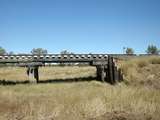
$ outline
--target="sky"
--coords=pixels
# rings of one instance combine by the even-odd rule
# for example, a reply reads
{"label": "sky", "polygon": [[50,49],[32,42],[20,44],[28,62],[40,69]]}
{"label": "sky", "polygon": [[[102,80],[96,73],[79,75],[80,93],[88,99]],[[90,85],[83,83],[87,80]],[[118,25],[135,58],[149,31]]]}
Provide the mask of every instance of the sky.
{"label": "sky", "polygon": [[29,53],[34,48],[42,48],[47,49],[49,53],[58,53],[63,50],[67,50],[71,52],[78,53],[123,53],[123,47],[128,47],[133,48],[136,54],[145,53],[147,46],[151,44],[155,45],[160,48],[160,0],[0,0],[0,46],[4,48],[8,51],[12,51],[15,53]]}

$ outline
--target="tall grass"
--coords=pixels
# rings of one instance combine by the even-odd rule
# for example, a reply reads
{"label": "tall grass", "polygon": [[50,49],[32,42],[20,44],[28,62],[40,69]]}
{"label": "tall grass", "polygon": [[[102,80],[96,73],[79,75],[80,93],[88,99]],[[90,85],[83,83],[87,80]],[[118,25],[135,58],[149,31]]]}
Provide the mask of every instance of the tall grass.
{"label": "tall grass", "polygon": [[135,58],[121,63],[121,65],[120,65],[122,69],[123,73],[125,77],[125,82],[130,84],[133,85],[139,85],[143,84],[152,86],[155,88],[160,88],[160,72],[159,74],[160,68],[160,57],[143,57],[139,58]]}
{"label": "tall grass", "polygon": [[[139,58],[126,61],[121,63],[121,67],[125,77],[125,80],[130,84],[120,83],[114,86],[108,84],[95,81],[87,82],[83,82],[61,83],[33,84],[4,86],[0,85],[0,120],[159,120],[160,116],[160,89],[152,84],[160,85],[157,81],[160,81],[160,65],[151,58]],[[79,67],[81,68],[73,67],[57,67],[55,68],[40,68],[41,75],[41,79],[53,79],[64,78],[66,77],[71,78],[83,76],[95,76],[95,68],[86,67]],[[6,70],[11,74],[16,72],[11,70]],[[1,76],[5,69],[0,69]],[[156,60],[160,58],[156,58]],[[15,70],[18,68],[14,68]],[[2,77],[5,78],[5,76]]]}
{"label": "tall grass", "polygon": [[[0,105],[0,118],[4,120],[11,119],[27,119],[29,120],[42,119],[75,120],[80,120],[97,119],[102,116],[109,115],[109,117],[117,117],[118,114],[124,113],[120,116],[126,118],[131,115],[135,119],[139,119],[143,118],[144,119],[151,118],[156,120],[160,117],[158,113],[160,112],[160,92],[154,89],[142,88],[129,87],[125,85],[112,86],[105,84],[93,81],[93,82],[76,83],[54,84],[28,85],[6,86],[0,86],[0,100],[1,98]],[[105,120],[108,118],[102,118]]]}

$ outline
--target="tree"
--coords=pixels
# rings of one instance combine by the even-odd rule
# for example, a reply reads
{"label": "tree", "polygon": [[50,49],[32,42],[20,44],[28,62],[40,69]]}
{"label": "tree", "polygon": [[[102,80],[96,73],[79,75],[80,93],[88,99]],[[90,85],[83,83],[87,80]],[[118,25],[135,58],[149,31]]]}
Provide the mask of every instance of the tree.
{"label": "tree", "polygon": [[147,54],[159,54],[160,51],[158,49],[155,45],[148,45],[147,51],[146,49]]}
{"label": "tree", "polygon": [[4,48],[0,47],[0,55],[2,55],[6,54],[6,50]]}
{"label": "tree", "polygon": [[31,52],[32,54],[36,54],[40,55],[43,54],[47,54],[48,53],[46,49],[40,48],[33,48]]}
{"label": "tree", "polygon": [[64,54],[75,54],[66,50],[64,50],[59,53],[61,54],[63,55]]}
{"label": "tree", "polygon": [[12,55],[15,53],[12,51],[11,51],[7,54]]}
{"label": "tree", "polygon": [[131,48],[126,48],[126,52],[125,50],[126,54],[130,55],[134,54],[134,50]]}

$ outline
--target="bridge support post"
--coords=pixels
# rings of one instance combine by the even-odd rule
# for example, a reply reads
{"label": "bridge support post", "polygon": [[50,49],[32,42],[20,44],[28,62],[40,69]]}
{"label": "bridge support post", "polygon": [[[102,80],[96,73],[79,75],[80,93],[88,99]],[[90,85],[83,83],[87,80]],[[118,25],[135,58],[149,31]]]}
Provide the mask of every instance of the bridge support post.
{"label": "bridge support post", "polygon": [[114,84],[117,82],[119,82],[123,80],[123,76],[120,68],[118,69],[117,65],[116,67],[114,60],[113,62],[113,57],[109,56],[108,57],[108,65],[107,72],[108,78],[107,79],[109,83]]}
{"label": "bridge support post", "polygon": [[29,66],[27,70],[27,73],[29,77],[29,81],[33,83],[33,80],[34,82],[36,78],[36,83],[40,82],[39,81],[39,77],[38,68],[40,67],[36,66],[31,67]]}
{"label": "bridge support post", "polygon": [[103,65],[98,65],[96,66],[97,70],[97,80],[99,80],[105,82],[106,74],[105,70],[105,66]]}
{"label": "bridge support post", "polygon": [[109,56],[108,57],[108,66],[107,70],[108,74],[108,82],[112,84],[116,83],[115,82],[114,75],[114,68],[113,57]]}
{"label": "bridge support post", "polygon": [[115,66],[114,65],[113,69],[114,67],[113,72],[114,70],[113,75],[115,82],[118,81],[119,81],[118,70],[119,69]]}
{"label": "bridge support post", "polygon": [[39,81],[39,75],[38,68],[40,67],[36,66],[34,69],[34,79],[35,77],[37,84]]}
{"label": "bridge support post", "polygon": [[97,71],[97,80],[110,83],[112,84],[116,84],[114,83],[119,82],[123,80],[123,76],[120,68],[119,70],[118,67],[117,67],[115,62],[114,61],[113,57],[109,56],[108,57],[108,63],[106,64],[102,64],[96,65]]}

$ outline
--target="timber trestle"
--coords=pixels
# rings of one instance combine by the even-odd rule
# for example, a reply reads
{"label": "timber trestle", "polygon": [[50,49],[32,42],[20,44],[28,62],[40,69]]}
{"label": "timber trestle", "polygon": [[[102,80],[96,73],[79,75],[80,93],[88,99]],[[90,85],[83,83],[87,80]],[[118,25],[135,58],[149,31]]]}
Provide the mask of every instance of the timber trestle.
{"label": "timber trestle", "polygon": [[119,82],[123,80],[123,76],[120,67],[119,69],[117,65],[116,67],[116,63],[114,61],[113,57],[108,56],[108,64],[96,65],[97,73],[97,80],[99,80],[103,82],[107,82],[112,84],[116,84],[114,83]]}
{"label": "timber trestle", "polygon": [[37,83],[39,82],[39,75],[38,70],[39,66],[44,66],[49,63],[49,64],[56,63],[73,63],[72,65],[74,65],[74,63],[81,63],[81,64],[86,63],[84,64],[89,63],[89,65],[94,66],[96,67],[97,73],[97,80],[104,82],[108,82],[109,83],[114,84],[123,80],[123,76],[120,67],[119,69],[117,65],[117,61],[112,55],[104,54],[54,54],[36,55],[25,54],[23,55],[0,55],[0,63],[3,64],[8,65],[13,64],[13,65],[26,67],[28,68],[27,71],[28,76],[32,75],[33,78],[35,78]]}

